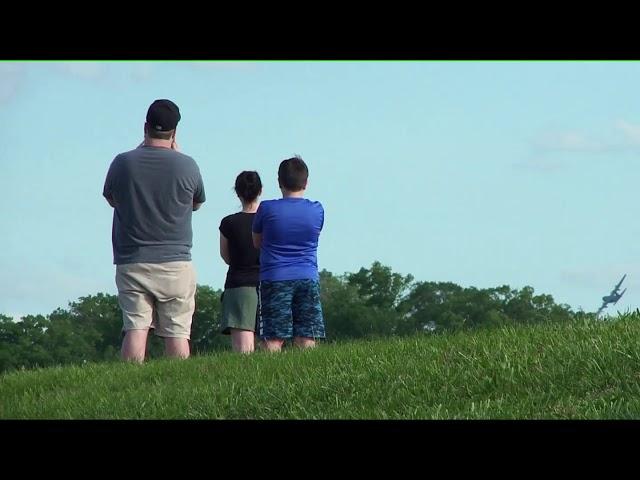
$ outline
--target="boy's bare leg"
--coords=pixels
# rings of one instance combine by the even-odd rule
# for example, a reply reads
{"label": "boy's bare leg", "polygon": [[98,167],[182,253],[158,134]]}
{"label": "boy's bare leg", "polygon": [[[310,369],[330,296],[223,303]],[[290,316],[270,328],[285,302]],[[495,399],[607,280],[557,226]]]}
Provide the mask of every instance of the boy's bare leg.
{"label": "boy's bare leg", "polygon": [[165,337],[165,356],[170,357],[184,358],[188,358],[190,354],[189,342],[186,338]]}
{"label": "boy's bare leg", "polygon": [[276,352],[274,351],[280,351],[285,340],[281,339],[264,339],[262,342],[262,348],[268,351]]}
{"label": "boy's bare leg", "polygon": [[126,331],[121,350],[121,358],[126,361],[132,361],[140,363],[144,362],[145,356],[148,331],[146,328],[145,330],[130,330]]}
{"label": "boy's bare leg", "polygon": [[246,330],[231,328],[231,337],[232,349],[234,352],[245,353],[250,353],[254,351],[254,332]]}
{"label": "boy's bare leg", "polygon": [[313,338],[303,337],[294,337],[294,345],[301,348],[312,348],[316,346],[316,342]]}

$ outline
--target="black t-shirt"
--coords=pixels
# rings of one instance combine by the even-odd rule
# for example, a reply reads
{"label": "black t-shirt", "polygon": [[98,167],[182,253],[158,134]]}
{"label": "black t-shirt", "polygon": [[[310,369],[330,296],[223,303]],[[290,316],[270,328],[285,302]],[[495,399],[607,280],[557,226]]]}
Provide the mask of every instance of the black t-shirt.
{"label": "black t-shirt", "polygon": [[252,225],[255,213],[250,213],[240,212],[224,217],[221,222],[219,229],[222,234],[227,238],[228,242],[231,261],[228,271],[225,284],[225,289],[230,288],[258,286],[259,282],[259,250],[253,246],[252,233]]}

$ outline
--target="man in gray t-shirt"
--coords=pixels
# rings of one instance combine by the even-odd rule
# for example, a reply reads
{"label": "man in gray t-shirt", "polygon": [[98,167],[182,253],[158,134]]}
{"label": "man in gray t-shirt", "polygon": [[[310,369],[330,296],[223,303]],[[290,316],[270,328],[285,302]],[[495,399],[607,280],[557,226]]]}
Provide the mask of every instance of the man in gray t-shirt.
{"label": "man in gray t-shirt", "polygon": [[114,209],[112,233],[113,252],[119,303],[122,310],[125,335],[122,347],[122,357],[126,360],[144,361],[148,331],[152,327],[157,335],[165,338],[165,351],[168,356],[188,358],[191,324],[195,303],[196,278],[191,261],[192,234],[191,215],[205,200],[204,186],[198,167],[193,158],[179,152],[175,137],[177,125],[181,117],[178,107],[169,100],[157,100],[149,107],[144,127],[145,141],[137,148],[116,156],[109,169],[102,194]]}

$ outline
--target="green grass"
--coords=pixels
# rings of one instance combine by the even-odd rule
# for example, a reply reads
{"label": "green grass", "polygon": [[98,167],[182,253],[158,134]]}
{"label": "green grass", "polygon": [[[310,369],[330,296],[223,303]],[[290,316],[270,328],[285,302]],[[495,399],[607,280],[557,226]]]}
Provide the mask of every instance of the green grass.
{"label": "green grass", "polygon": [[247,357],[227,352],[182,361],[161,359],[138,365],[117,362],[16,372],[0,375],[0,418],[13,419],[564,419],[640,419],[640,315],[627,315],[616,321],[557,325],[520,326],[443,335],[420,335],[412,337],[324,345],[312,351],[285,351],[279,354],[259,352]]}

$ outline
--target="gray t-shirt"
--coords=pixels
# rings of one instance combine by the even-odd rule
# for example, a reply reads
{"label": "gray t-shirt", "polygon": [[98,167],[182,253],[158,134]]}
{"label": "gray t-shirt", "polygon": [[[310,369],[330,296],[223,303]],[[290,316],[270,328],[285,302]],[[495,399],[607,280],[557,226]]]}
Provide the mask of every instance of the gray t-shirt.
{"label": "gray t-shirt", "polygon": [[117,155],[111,164],[105,181],[103,195],[115,203],[112,232],[114,264],[143,263],[159,263],[191,260],[192,234],[191,220],[194,203],[203,203],[205,199],[204,186],[197,163],[190,157],[169,148],[142,146],[130,151]]}

